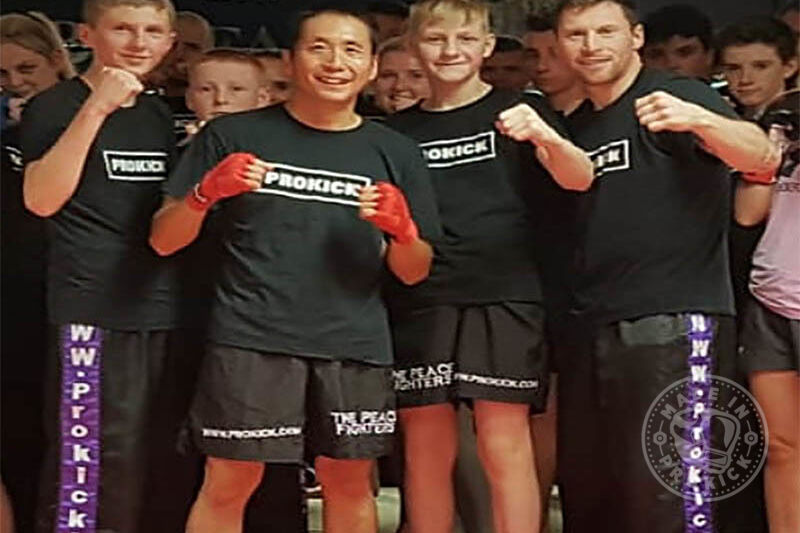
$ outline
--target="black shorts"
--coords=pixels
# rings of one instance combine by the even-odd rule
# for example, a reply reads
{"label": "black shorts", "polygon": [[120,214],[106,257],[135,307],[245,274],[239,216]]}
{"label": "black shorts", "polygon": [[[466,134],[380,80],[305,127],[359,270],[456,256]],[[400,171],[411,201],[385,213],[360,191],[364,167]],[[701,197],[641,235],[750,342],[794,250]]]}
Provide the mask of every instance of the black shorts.
{"label": "black shorts", "polygon": [[548,373],[544,331],[544,312],[541,306],[530,303],[507,302],[498,304],[469,306],[436,306],[414,310],[392,317],[395,360],[394,385],[399,407],[411,407],[477,399],[502,402],[531,404],[532,412],[541,412],[545,409]]}
{"label": "black shorts", "polygon": [[[689,314],[657,315],[601,326],[573,319],[571,336],[561,336],[553,349],[557,351],[560,367],[558,378],[558,457],[566,458],[558,464],[566,533],[581,533],[589,531],[628,533],[676,533],[686,531],[684,501],[659,483],[646,462],[642,447],[643,427],[648,409],[661,392],[682,379],[690,377],[689,358],[694,345],[690,338]],[[735,368],[735,327],[733,318],[728,316],[692,315],[704,317],[704,326],[710,323],[708,353],[713,363],[709,374],[731,378]],[[751,531],[746,529],[727,528],[727,517],[716,514],[714,531],[727,532]],[[711,444],[721,447],[713,434]]]}
{"label": "black shorts", "polygon": [[[62,526],[58,531],[99,531],[121,533],[181,531],[198,485],[200,457],[177,453],[178,435],[191,401],[200,355],[185,348],[190,345],[177,331],[114,331],[87,325],[69,324],[53,328],[52,350],[48,368],[45,421],[48,443],[42,474],[41,500],[37,518],[37,531],[52,533],[56,519]],[[64,523],[73,526],[63,530]]]}
{"label": "black shorts", "polygon": [[760,371],[800,371],[800,320],[793,320],[777,314],[765,306],[755,298],[750,298],[744,316],[740,341],[739,356],[740,366],[748,373]]}
{"label": "black shorts", "polygon": [[241,460],[286,463],[300,463],[308,455],[322,455],[333,458],[358,459],[374,458],[387,454],[391,449],[395,429],[396,415],[391,382],[391,369],[357,362],[324,360],[261,352],[212,343],[208,346],[190,415],[190,425],[194,440],[201,451],[213,457]]}

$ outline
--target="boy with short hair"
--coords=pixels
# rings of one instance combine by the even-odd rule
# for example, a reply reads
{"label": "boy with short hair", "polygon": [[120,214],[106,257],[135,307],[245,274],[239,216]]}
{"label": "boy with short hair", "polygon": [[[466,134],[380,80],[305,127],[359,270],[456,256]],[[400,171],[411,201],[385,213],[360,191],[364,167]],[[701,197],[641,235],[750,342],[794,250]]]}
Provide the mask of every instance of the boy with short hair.
{"label": "boy with short hair", "polygon": [[503,89],[522,90],[529,84],[530,78],[527,71],[524,67],[524,48],[522,42],[516,37],[508,35],[497,35],[495,45],[491,56],[484,61],[481,67],[481,78],[492,86]]}
{"label": "boy with short hair", "polygon": [[505,533],[538,531],[540,510],[529,430],[529,412],[543,409],[548,371],[544,352],[542,290],[538,275],[537,218],[543,217],[541,200],[550,188],[556,188],[548,171],[562,187],[583,190],[590,186],[593,175],[588,157],[558,133],[558,119],[542,97],[493,88],[479,77],[483,60],[491,55],[495,40],[489,29],[489,5],[473,0],[426,0],[413,6],[409,22],[411,43],[429,77],[432,95],[416,106],[390,117],[388,124],[418,141],[431,171],[445,233],[437,251],[430,279],[410,290],[399,288],[390,295],[396,357],[395,383],[406,449],[406,497],[410,528],[417,532],[443,532],[452,530],[454,502],[452,472],[457,450],[456,402],[465,401],[473,404],[479,454],[489,481],[495,530]]}
{"label": "boy with short hair", "polygon": [[786,89],[788,83],[797,73],[798,68],[797,45],[797,36],[788,25],[777,19],[766,17],[750,17],[728,26],[722,30],[718,36],[716,43],[718,59],[732,95],[738,105],[743,116],[757,121],[768,106]]}
{"label": "boy with short hair", "polygon": [[694,6],[683,4],[673,4],[662,7],[650,14],[644,22],[645,39],[643,58],[646,67],[670,71],[685,76],[710,81],[714,64],[713,29],[711,22],[707,15]]}
{"label": "boy with short hair", "polygon": [[169,0],[87,0],[84,5],[85,22],[79,29],[81,40],[93,50],[93,62],[85,75],[62,82],[37,97],[27,105],[22,124],[22,150],[25,163],[24,200],[30,211],[49,218],[48,313],[58,347],[51,371],[50,419],[61,426],[50,428],[51,446],[43,474],[43,498],[38,525],[41,531],[52,531],[55,523],[60,531],[176,531],[191,496],[193,462],[174,453],[179,424],[183,419],[191,385],[192,361],[181,362],[172,331],[178,323],[174,263],[159,258],[147,247],[148,222],[159,201],[160,186],[171,166],[174,146],[169,110],[156,96],[143,93],[142,79],[156,66],[173,44],[175,11]]}
{"label": "boy with short hair", "polygon": [[372,533],[378,529],[370,478],[374,459],[389,451],[395,424],[389,329],[380,291],[387,270],[404,283],[416,283],[427,276],[433,250],[420,236],[438,236],[438,220],[429,180],[414,142],[354,113],[358,93],[375,77],[376,65],[369,24],[351,12],[327,9],[302,15],[287,63],[296,85],[287,103],[211,120],[195,138],[167,186],[164,206],[154,217],[150,243],[162,256],[174,252],[194,241],[212,205],[218,201],[225,228],[221,272],[216,284],[208,347],[189,420],[196,443],[207,455],[205,480],[187,522],[188,533],[240,532],[244,507],[263,474],[265,462],[300,463],[307,452],[316,454],[315,470],[323,488],[325,530],[334,533]]}
{"label": "boy with short hair", "polygon": [[217,48],[205,52],[189,67],[188,78],[189,84],[185,95],[187,107],[194,112],[197,118],[193,131],[195,134],[207,121],[221,115],[250,110],[267,105],[270,99],[268,87],[264,85],[264,70],[260,61],[250,54],[232,48]]}

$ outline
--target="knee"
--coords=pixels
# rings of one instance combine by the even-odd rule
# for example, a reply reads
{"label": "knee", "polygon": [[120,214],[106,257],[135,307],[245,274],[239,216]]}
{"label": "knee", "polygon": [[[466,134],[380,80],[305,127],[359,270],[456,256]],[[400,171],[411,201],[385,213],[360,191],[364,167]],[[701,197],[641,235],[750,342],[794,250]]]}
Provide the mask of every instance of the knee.
{"label": "knee", "polygon": [[205,476],[202,488],[203,495],[208,503],[214,507],[224,507],[234,505],[245,505],[260,482],[263,475],[263,466],[260,462],[236,461],[222,459],[210,458],[206,460]]}
{"label": "knee", "polygon": [[785,464],[798,461],[800,458],[800,440],[797,435],[783,434],[774,432],[769,435],[769,439],[767,459],[768,463],[773,464]]}
{"label": "knee", "polygon": [[333,459],[320,457],[315,462],[316,473],[322,488],[324,497],[355,499],[372,496],[371,481],[371,475],[374,462],[370,460]]}
{"label": "knee", "polygon": [[496,432],[483,432],[479,431],[477,440],[478,452],[482,463],[487,472],[500,474],[518,469],[525,464],[524,458],[531,455],[531,441],[527,432],[520,434],[515,433],[507,434]]}

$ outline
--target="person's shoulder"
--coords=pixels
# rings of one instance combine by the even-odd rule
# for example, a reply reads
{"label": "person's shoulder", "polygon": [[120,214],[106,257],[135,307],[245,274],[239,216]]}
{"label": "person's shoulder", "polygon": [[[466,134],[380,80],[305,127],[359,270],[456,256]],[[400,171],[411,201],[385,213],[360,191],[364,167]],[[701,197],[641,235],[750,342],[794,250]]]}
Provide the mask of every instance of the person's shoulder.
{"label": "person's shoulder", "polygon": [[717,91],[710,87],[707,82],[698,78],[687,77],[679,74],[650,69],[645,69],[642,74],[640,87],[643,91],[652,92],[652,91],[661,90],[668,92],[676,96],[689,95],[701,96],[706,95],[718,95]]}
{"label": "person's shoulder", "polygon": [[369,138],[374,140],[391,148],[395,147],[402,150],[412,149],[418,151],[416,141],[389,125],[385,123],[369,120],[365,120],[362,129],[363,133]]}
{"label": "person's shoulder", "polygon": [[71,110],[73,106],[69,105],[72,102],[79,102],[85,99],[89,94],[89,90],[79,78],[73,76],[73,78],[62,81],[43,91],[35,96],[25,105],[25,114],[36,113],[47,113],[51,115]]}
{"label": "person's shoulder", "polygon": [[519,94],[519,98],[522,102],[527,103],[530,105],[542,105],[549,102],[546,95],[540,91],[536,89],[525,89]]}
{"label": "person's shoulder", "polygon": [[172,108],[164,98],[155,90],[150,89],[143,92],[140,97],[145,104],[152,106],[160,111],[171,115],[173,111]]}
{"label": "person's shoulder", "polygon": [[287,122],[286,114],[279,104],[267,107],[231,113],[214,118],[207,123],[205,128],[221,133],[226,132],[238,132],[257,126],[269,125],[278,122]]}

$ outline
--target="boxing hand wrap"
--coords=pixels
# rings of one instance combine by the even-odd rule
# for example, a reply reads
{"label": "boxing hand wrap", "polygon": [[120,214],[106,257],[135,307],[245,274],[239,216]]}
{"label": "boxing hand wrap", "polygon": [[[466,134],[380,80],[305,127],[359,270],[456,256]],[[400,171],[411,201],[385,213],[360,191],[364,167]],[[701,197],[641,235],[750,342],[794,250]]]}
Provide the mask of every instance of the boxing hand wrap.
{"label": "boxing hand wrap", "polygon": [[230,154],[204,175],[201,182],[197,184],[187,196],[185,200],[191,208],[200,211],[206,211],[217,201],[223,198],[237,195],[253,189],[245,180],[245,173],[249,165],[255,161],[256,157],[252,154],[239,152]]}
{"label": "boxing hand wrap", "polygon": [[418,230],[411,216],[407,203],[403,194],[398,188],[387,182],[378,182],[376,185],[380,196],[377,201],[376,213],[366,218],[383,231],[390,234],[398,244],[408,244],[418,238]]}
{"label": "boxing hand wrap", "polygon": [[749,183],[768,185],[771,185],[777,182],[776,170],[771,172],[761,173],[742,173],[741,176],[743,180]]}
{"label": "boxing hand wrap", "polygon": [[781,151],[779,145],[775,142],[771,142],[768,150],[763,159],[763,165],[768,168],[772,167],[774,170],[767,171],[743,172],[742,179],[750,183],[769,185],[777,182],[777,175],[782,157]]}

